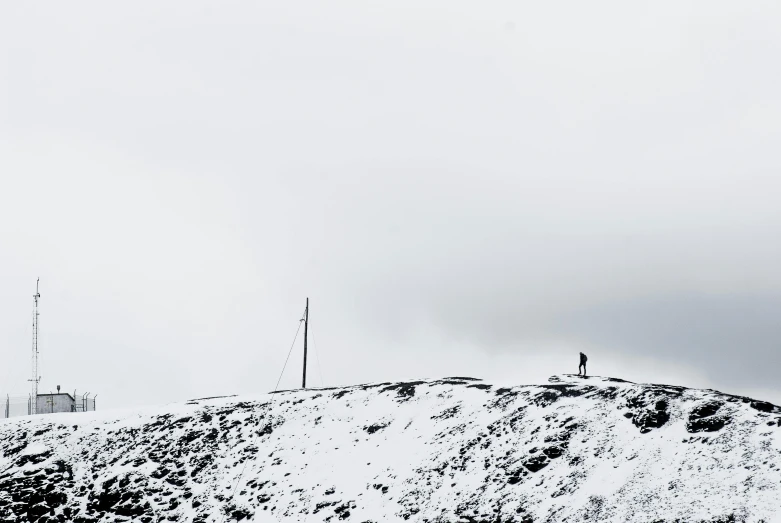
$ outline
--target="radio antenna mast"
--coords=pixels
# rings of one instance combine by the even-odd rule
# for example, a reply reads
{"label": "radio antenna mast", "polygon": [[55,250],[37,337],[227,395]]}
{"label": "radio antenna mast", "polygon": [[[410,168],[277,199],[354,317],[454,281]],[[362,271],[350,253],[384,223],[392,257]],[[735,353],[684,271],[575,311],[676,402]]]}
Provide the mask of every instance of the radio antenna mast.
{"label": "radio antenna mast", "polygon": [[306,306],[304,320],[304,350],[303,369],[303,373],[302,388],[306,390],[307,366],[307,351],[308,325],[309,303],[309,297],[306,301]]}
{"label": "radio antenna mast", "polygon": [[39,288],[39,283],[40,277],[36,282],[36,294],[33,295],[34,301],[34,305],[32,327],[32,380],[31,378],[32,385],[31,414],[37,414],[37,405],[38,387],[40,380],[38,365],[38,345],[39,323],[39,319],[38,302],[40,297]]}

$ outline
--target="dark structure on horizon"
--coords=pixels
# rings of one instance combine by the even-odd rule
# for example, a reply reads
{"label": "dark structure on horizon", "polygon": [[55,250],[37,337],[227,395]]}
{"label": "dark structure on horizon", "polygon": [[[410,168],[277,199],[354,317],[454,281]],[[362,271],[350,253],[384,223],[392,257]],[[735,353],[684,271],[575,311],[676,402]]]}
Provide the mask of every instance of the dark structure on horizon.
{"label": "dark structure on horizon", "polygon": [[32,385],[30,394],[23,396],[17,396],[5,395],[5,402],[0,398],[0,418],[6,418],[14,416],[40,414],[46,414],[68,412],[86,412],[95,410],[95,395],[91,398],[89,393],[78,396],[74,390],[73,394],[61,393],[59,384],[57,388],[57,393],[50,392],[41,394],[39,390],[41,379],[39,372],[39,320],[40,316],[39,303],[41,297],[38,278],[36,282],[36,292],[33,296],[34,300],[34,307],[32,315],[32,352],[31,356],[32,370],[32,377],[28,380]]}

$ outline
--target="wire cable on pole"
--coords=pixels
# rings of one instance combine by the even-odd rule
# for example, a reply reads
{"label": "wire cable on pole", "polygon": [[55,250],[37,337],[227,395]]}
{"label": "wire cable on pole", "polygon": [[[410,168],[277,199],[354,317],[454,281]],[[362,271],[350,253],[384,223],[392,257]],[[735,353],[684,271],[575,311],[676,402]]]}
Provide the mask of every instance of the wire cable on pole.
{"label": "wire cable on pole", "polygon": [[[295,335],[288,354],[273,393],[272,393],[268,408],[269,416],[271,415],[271,408],[282,377],[298,336],[303,322],[303,318],[299,321],[299,325]],[[249,458],[245,460],[239,475],[236,479],[234,487],[229,498],[228,498],[223,506],[227,508],[228,505],[232,500],[239,485],[245,471]],[[258,431],[256,431],[251,441],[251,445],[254,445],[258,435]],[[227,514],[223,514],[222,522],[226,522]]]}
{"label": "wire cable on pole", "polygon": [[285,369],[288,362],[293,349],[302,324],[302,320],[300,320],[299,325],[294,338],[293,343],[292,343],[288,354],[277,382],[275,386],[274,392],[278,391],[277,390]]}

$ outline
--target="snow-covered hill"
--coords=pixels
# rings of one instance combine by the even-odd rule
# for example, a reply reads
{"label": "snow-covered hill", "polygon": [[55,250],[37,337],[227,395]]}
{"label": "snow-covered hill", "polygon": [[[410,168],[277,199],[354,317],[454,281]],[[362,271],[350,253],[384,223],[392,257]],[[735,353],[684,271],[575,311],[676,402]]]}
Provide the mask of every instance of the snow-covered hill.
{"label": "snow-covered hill", "polygon": [[659,521],[781,521],[781,407],[713,391],[662,385],[635,384],[611,378],[559,376],[542,385],[500,387],[469,378],[364,385],[344,388],[281,392],[254,397],[205,399],[143,411],[52,415],[0,421],[0,521],[148,522],[169,521],[426,521],[430,522]]}

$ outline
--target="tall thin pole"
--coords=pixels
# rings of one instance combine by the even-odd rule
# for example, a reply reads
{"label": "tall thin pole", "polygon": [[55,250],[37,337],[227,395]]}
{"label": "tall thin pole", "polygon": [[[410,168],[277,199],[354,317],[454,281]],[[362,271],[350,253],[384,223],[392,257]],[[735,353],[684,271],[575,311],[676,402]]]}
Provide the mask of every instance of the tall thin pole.
{"label": "tall thin pole", "polygon": [[307,364],[307,350],[308,328],[308,319],[309,301],[308,297],[306,302],[305,317],[305,322],[304,345],[304,354],[303,373],[302,388],[306,389],[306,380],[307,374],[306,370]]}
{"label": "tall thin pole", "polygon": [[36,282],[36,294],[32,296],[34,299],[34,304],[32,328],[32,380],[32,393],[30,405],[30,414],[37,414],[37,407],[38,385],[40,380],[38,364],[38,345],[39,323],[39,319],[38,302],[40,297],[39,288],[39,277]]}

